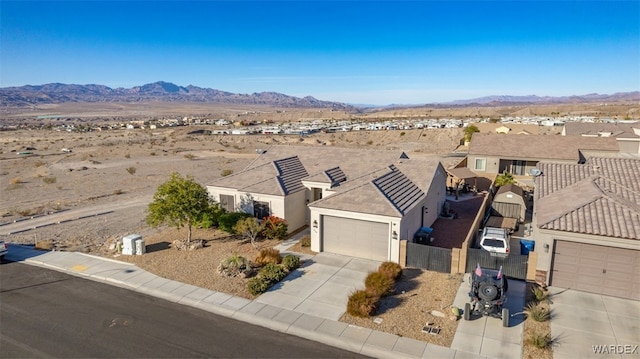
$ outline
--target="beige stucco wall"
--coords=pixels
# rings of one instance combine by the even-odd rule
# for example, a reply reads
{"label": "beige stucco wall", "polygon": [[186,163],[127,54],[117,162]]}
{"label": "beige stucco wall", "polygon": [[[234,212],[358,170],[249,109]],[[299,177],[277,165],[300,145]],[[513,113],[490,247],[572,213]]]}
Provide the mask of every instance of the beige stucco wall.
{"label": "beige stucco wall", "polygon": [[315,252],[322,252],[322,232],[322,216],[326,215],[344,218],[348,218],[360,220],[384,223],[389,224],[388,242],[389,254],[387,260],[399,263],[400,253],[400,238],[392,239],[392,232],[400,227],[400,218],[391,217],[368,214],[351,212],[322,208],[314,208],[312,207],[310,211],[310,220],[311,226],[310,230],[311,238],[311,250]]}

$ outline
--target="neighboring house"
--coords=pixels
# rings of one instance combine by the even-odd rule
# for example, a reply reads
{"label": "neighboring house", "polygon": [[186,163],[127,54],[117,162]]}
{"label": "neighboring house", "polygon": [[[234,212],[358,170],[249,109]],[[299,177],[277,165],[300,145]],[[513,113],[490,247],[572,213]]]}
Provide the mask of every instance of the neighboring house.
{"label": "neighboring house", "polygon": [[602,137],[614,137],[618,142],[619,148],[622,153],[640,154],[640,123],[595,123],[567,122],[563,128],[562,135],[567,136]]}
{"label": "neighboring house", "polygon": [[614,138],[590,138],[579,136],[540,135],[504,135],[475,133],[471,141],[467,158],[467,167],[478,174],[485,173],[499,174],[506,171],[518,176],[528,176],[531,169],[536,167],[537,163],[541,161],[548,161],[572,163],[584,162],[587,157],[594,156],[607,156],[619,154],[618,144]]}
{"label": "neighboring house", "polygon": [[523,189],[515,184],[508,184],[500,187],[498,189],[491,205],[494,215],[507,218],[516,218],[521,223],[525,221],[527,205]]}
{"label": "neighboring house", "polygon": [[411,240],[415,232],[422,226],[431,226],[437,218],[445,201],[445,187],[447,174],[438,160],[400,159],[361,177],[349,180],[340,185],[336,192],[309,205],[311,213],[311,249],[318,252],[330,252],[375,260],[399,262],[400,256],[400,240]]}
{"label": "neighboring house", "polygon": [[535,250],[538,254],[537,271],[546,278],[547,283],[553,286],[640,300],[640,193],[640,159],[620,158],[590,158],[585,164],[551,163],[539,163],[538,168],[543,172],[536,179],[533,226],[532,236],[535,240]]}
{"label": "neighboring house", "polygon": [[[313,251],[326,251],[373,259],[399,261],[399,239],[410,239],[420,226],[429,226],[434,222],[444,202],[446,173],[438,160],[409,159],[402,151],[387,151],[365,150],[329,147],[293,146],[271,146],[242,171],[216,180],[207,185],[208,193],[228,211],[244,211],[260,218],[270,214],[286,219],[290,233],[308,224],[311,228],[312,246]],[[362,241],[359,248],[350,249],[354,241]],[[379,242],[383,234],[386,239],[384,243]]]}

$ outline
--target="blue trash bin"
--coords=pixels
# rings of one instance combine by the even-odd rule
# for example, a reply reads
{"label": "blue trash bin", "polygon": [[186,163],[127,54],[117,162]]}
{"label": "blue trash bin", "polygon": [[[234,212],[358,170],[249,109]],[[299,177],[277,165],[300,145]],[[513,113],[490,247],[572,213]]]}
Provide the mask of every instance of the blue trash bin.
{"label": "blue trash bin", "polygon": [[530,251],[531,252],[534,251],[535,245],[535,241],[533,240],[529,240],[521,239],[520,242],[521,251],[521,255],[528,255]]}

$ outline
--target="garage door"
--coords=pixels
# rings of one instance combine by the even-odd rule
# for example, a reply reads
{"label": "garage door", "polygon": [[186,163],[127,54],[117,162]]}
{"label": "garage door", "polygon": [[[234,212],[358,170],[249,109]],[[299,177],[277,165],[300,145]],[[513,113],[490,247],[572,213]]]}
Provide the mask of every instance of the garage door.
{"label": "garage door", "polygon": [[550,282],[553,286],[572,289],[606,295],[640,300],[640,280],[640,251],[636,250],[615,248],[557,240],[555,244]]}
{"label": "garage door", "polygon": [[323,242],[323,251],[327,252],[380,261],[386,261],[388,258],[389,244],[389,224],[329,216],[323,216],[322,224]]}

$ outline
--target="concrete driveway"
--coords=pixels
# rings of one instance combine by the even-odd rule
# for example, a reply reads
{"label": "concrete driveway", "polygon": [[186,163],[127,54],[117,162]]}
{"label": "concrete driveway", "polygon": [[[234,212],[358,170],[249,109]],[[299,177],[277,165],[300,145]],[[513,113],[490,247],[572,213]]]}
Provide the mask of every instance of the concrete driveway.
{"label": "concrete driveway", "polygon": [[[509,280],[509,285],[505,307],[509,309],[511,317],[509,327],[502,327],[502,319],[483,316],[474,318],[468,321],[460,320],[452,343],[450,348],[484,357],[499,358],[521,358],[522,352],[523,322],[525,318],[522,313],[524,305],[526,285],[524,281],[516,280]],[[454,305],[462,309],[469,300],[470,284],[469,278],[470,274],[467,272],[454,300]]]}
{"label": "concrete driveway", "polygon": [[381,262],[356,258],[323,252],[314,256],[303,257],[304,261],[302,266],[288,275],[285,279],[271,288],[265,293],[259,296],[255,301],[277,307],[300,312],[331,320],[338,320],[345,312],[349,294],[356,290],[364,289],[364,281],[369,272],[376,271]]}
{"label": "concrete driveway", "polygon": [[[640,305],[639,301],[618,298],[560,288],[549,287],[550,297],[553,303],[551,307],[551,334],[555,341],[554,352],[554,359],[575,358],[640,358]],[[610,354],[597,353],[598,349],[593,346],[607,346],[601,350]]]}

